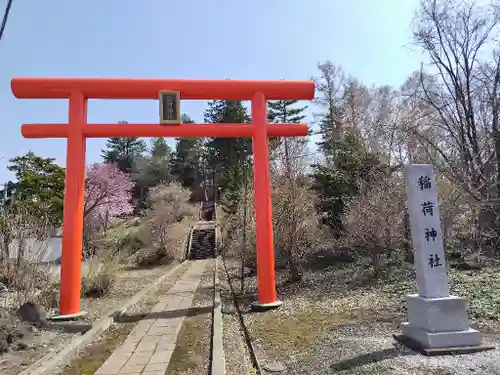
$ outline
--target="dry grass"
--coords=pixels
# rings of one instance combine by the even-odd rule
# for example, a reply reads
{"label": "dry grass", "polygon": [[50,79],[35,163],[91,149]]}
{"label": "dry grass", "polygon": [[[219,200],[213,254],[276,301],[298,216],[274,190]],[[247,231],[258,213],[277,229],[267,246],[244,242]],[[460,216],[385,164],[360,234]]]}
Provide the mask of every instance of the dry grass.
{"label": "dry grass", "polygon": [[45,265],[22,262],[18,264],[11,262],[0,265],[0,281],[8,288],[9,292],[0,299],[0,310],[9,311],[13,311],[26,302],[34,302],[40,305],[46,309],[52,308],[57,302],[59,285],[57,281],[50,272],[50,267]]}
{"label": "dry grass", "polygon": [[9,292],[6,298],[0,298],[0,310],[12,311],[26,302],[35,302],[46,308],[52,307],[58,286],[52,274],[50,265],[44,263],[46,252],[50,244],[50,237],[49,222],[47,217],[40,217],[32,213],[28,207],[18,204],[10,209],[0,220],[0,281],[8,288]]}
{"label": "dry grass", "polygon": [[118,347],[122,344],[132,329],[134,325],[130,323],[117,326],[112,326],[98,342],[94,342],[91,346],[87,347],[81,354],[79,358],[74,359],[69,365],[64,368],[60,375],[93,375],[113,352]]}
{"label": "dry grass", "polygon": [[[338,327],[363,323],[369,324],[378,322],[381,316],[370,310],[369,306],[359,307],[353,310],[347,309],[339,311],[339,308],[325,309],[324,306],[317,306],[313,303],[298,307],[297,309],[291,310],[285,306],[283,311],[280,310],[267,313],[260,319],[253,320],[249,327],[255,339],[261,339],[270,343],[273,348],[285,354],[299,355],[306,352],[317,340],[334,329]],[[385,321],[390,317],[386,316],[382,319]],[[338,305],[342,305],[341,301]]]}
{"label": "dry grass", "polygon": [[[195,221],[193,218],[185,218],[181,221],[170,225],[168,229],[168,236],[165,240],[163,248],[144,248],[138,251],[131,259],[132,262],[136,264],[137,267],[141,268],[170,263],[174,261],[180,261],[183,259],[186,242],[188,234]],[[147,234],[142,234],[142,236],[147,236]]]}
{"label": "dry grass", "polygon": [[126,261],[129,257],[141,249],[145,246],[140,237],[140,232],[144,226],[143,219],[139,217],[135,217],[125,220],[116,222],[115,225],[108,229],[105,236],[101,240],[98,246],[101,249],[107,250],[119,258],[121,263]]}
{"label": "dry grass", "polygon": [[114,286],[119,268],[118,264],[119,260],[108,252],[102,251],[98,256],[87,263],[88,266],[82,278],[82,294],[86,297],[103,297]]}

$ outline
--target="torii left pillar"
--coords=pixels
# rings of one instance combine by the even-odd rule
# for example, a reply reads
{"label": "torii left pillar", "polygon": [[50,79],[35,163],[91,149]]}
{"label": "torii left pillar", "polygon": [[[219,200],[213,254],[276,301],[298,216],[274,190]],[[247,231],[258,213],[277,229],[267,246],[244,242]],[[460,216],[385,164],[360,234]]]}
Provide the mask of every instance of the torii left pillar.
{"label": "torii left pillar", "polygon": [[[62,249],[79,249],[81,251],[63,251],[61,261],[66,266],[61,268],[61,280],[81,280],[81,271],[83,227],[83,218],[85,186],[85,167],[86,139],[83,131],[87,121],[87,98],[80,92],[73,92],[69,99],[69,118],[67,144],[66,167],[63,226]],[[62,319],[86,315],[85,311],[81,309],[80,298],[60,298],[60,312],[71,312],[57,316]],[[81,282],[72,283],[61,283],[60,292],[62,296],[80,296],[81,290]]]}

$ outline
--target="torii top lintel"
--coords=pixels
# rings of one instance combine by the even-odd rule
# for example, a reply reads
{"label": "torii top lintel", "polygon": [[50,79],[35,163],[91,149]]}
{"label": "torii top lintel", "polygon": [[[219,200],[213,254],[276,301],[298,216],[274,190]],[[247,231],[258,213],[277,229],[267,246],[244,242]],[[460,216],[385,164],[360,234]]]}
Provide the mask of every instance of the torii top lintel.
{"label": "torii top lintel", "polygon": [[11,82],[12,91],[15,97],[25,99],[60,99],[69,98],[72,92],[79,92],[89,99],[158,99],[158,91],[163,90],[179,91],[181,99],[216,100],[250,100],[254,94],[258,92],[263,94],[267,100],[310,100],[314,98],[314,82],[309,80],[202,80],[174,79],[126,78],[13,78]]}

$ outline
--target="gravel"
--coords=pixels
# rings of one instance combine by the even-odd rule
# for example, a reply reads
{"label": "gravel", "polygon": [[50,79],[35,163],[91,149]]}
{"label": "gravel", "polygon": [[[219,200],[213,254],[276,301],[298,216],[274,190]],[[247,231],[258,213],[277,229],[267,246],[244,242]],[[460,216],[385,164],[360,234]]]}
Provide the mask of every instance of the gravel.
{"label": "gravel", "polygon": [[[427,357],[416,353],[395,342],[392,338],[392,334],[397,330],[397,325],[386,323],[379,323],[375,325],[368,325],[364,324],[341,326],[315,343],[314,348],[309,359],[305,360],[300,366],[315,374],[328,374],[332,373],[347,374],[399,374],[403,373],[413,375],[421,374],[466,375],[479,374],[483,375],[500,374],[500,363],[497,350],[465,355]],[[298,374],[299,372],[291,371],[290,374]]]}
{"label": "gravel", "polygon": [[[406,319],[406,314],[395,301],[394,295],[386,296],[387,290],[374,287],[350,288],[343,281],[335,278],[334,271],[305,272],[302,283],[289,285],[284,282],[285,274],[279,270],[277,278],[279,297],[285,303],[279,309],[262,313],[249,313],[249,301],[255,297],[257,283],[255,277],[245,279],[245,295],[240,299],[245,323],[249,330],[261,361],[277,361],[285,366],[284,374],[302,374],[387,375],[415,374],[446,375],[487,375],[500,374],[500,354],[499,349],[466,355],[427,357],[413,352],[397,343],[391,336],[400,332],[399,324]],[[474,324],[489,329],[481,331],[485,334],[485,342],[500,347],[500,322],[488,321]],[[233,259],[227,262],[231,275],[239,274],[237,261]],[[240,281],[233,280],[235,288]]]}
{"label": "gravel", "polygon": [[75,334],[53,331],[41,331],[35,330],[30,338],[26,343],[29,347],[25,350],[19,351],[11,351],[0,356],[0,374],[5,375],[13,375],[18,374],[41,358],[50,353],[54,353],[60,350],[70,343],[75,336]]}
{"label": "gravel", "polygon": [[227,375],[251,374],[253,369],[253,364],[251,358],[250,351],[246,343],[244,333],[239,320],[232,296],[228,279],[222,263],[220,261],[219,275],[221,290],[221,298],[222,302],[224,350],[226,365],[226,371]]}

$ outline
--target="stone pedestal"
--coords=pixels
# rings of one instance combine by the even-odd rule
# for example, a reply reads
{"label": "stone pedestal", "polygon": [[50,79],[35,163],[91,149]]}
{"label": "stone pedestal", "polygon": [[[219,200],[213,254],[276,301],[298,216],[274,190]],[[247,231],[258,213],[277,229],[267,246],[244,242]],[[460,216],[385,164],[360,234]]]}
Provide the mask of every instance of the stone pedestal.
{"label": "stone pedestal", "polygon": [[427,298],[416,295],[411,295],[407,297],[408,307],[408,322],[403,324],[403,336],[421,345],[422,348],[431,349],[469,347],[481,345],[482,341],[482,334],[478,331],[470,328],[467,310],[467,302],[465,299],[453,296],[437,298]]}

